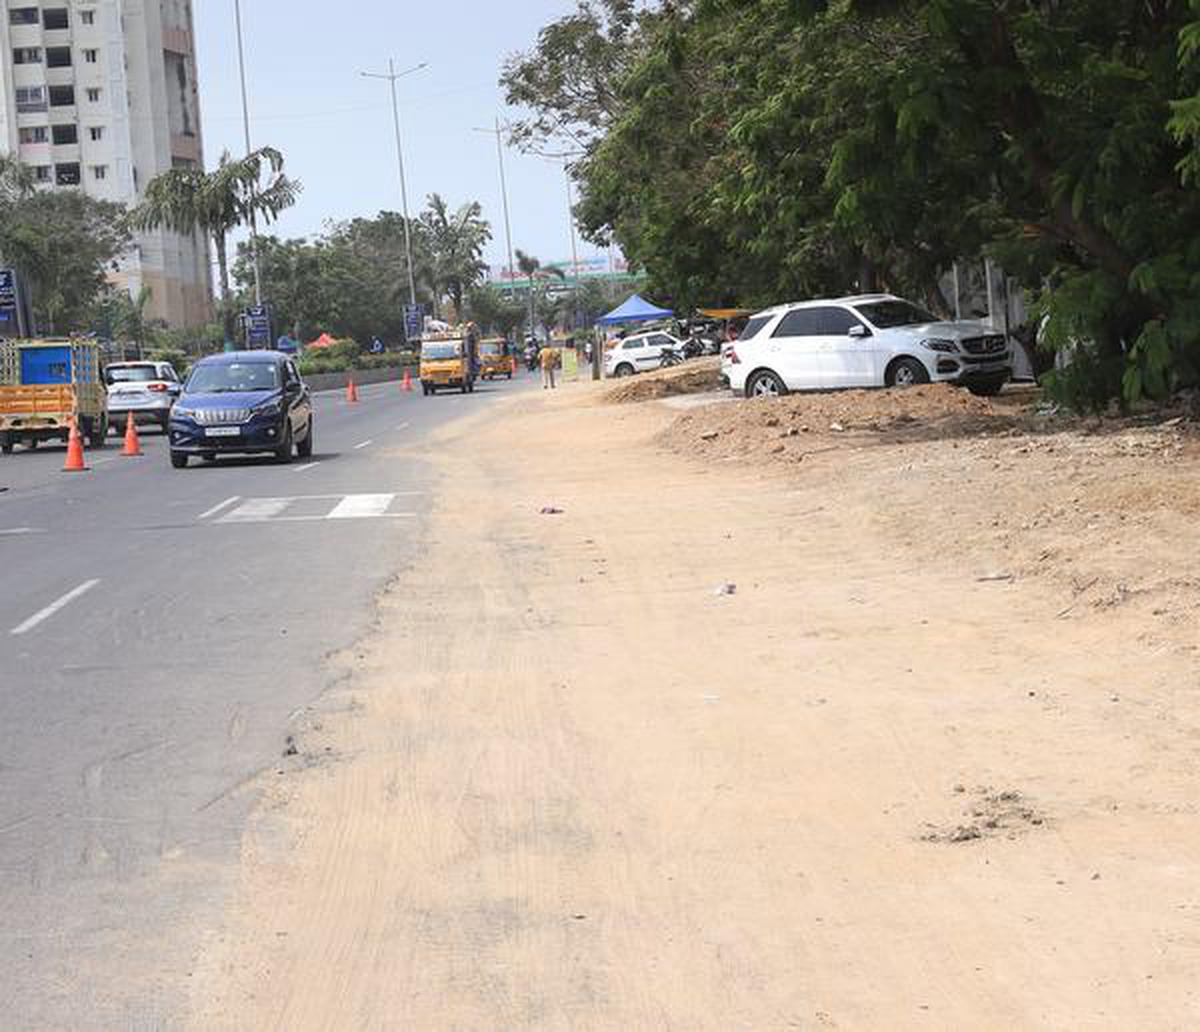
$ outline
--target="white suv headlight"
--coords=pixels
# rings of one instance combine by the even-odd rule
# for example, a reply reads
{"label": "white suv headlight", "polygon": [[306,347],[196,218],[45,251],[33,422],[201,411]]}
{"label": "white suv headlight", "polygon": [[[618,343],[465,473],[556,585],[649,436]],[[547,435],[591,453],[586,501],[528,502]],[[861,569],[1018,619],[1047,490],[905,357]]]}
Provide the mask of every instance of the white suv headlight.
{"label": "white suv headlight", "polygon": [[948,339],[930,338],[922,341],[922,346],[931,351],[946,353],[955,353],[959,350],[956,342]]}

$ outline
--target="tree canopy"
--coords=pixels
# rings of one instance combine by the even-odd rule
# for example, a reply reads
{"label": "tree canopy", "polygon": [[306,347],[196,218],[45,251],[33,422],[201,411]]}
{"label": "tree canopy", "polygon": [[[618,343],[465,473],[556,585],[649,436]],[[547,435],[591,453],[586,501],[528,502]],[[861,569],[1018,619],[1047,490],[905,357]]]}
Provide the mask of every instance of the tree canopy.
{"label": "tree canopy", "polygon": [[30,298],[36,331],[47,334],[66,333],[87,328],[92,304],[105,288],[107,276],[116,269],[116,261],[131,245],[125,210],[118,205],[96,200],[78,191],[36,191],[30,170],[14,159],[0,156],[0,259],[18,270]]}
{"label": "tree canopy", "polygon": [[[615,238],[633,264],[644,267],[653,290],[681,309],[699,303],[755,304],[878,288],[892,289],[937,306],[937,279],[954,261],[991,255],[1035,297],[1041,335],[1049,344],[1071,348],[1076,360],[1053,386],[1077,404],[1168,393],[1200,378],[1200,0],[1120,4],[1105,0],[679,0],[639,8],[609,0],[581,3],[578,12],[544,29],[533,52],[510,60],[502,79],[510,97],[535,111],[513,133],[518,143],[536,147],[551,134],[583,144],[586,155],[574,166],[582,195],[578,213],[587,237],[600,243]],[[590,93],[555,68],[567,59],[598,74]]]}

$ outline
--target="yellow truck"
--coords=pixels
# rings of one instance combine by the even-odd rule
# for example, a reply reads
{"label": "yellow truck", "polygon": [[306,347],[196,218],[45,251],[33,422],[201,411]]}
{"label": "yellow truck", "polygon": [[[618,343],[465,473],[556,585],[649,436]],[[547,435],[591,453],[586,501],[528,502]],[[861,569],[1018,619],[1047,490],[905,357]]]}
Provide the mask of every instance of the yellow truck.
{"label": "yellow truck", "polygon": [[469,328],[459,332],[451,332],[425,337],[421,345],[419,373],[423,392],[426,396],[434,394],[441,388],[459,389],[463,394],[473,392],[476,379],[479,373],[477,342],[474,331]]}
{"label": "yellow truck", "polygon": [[478,348],[479,356],[480,378],[489,380],[502,376],[508,379],[512,379],[513,365],[513,360],[508,341],[504,338],[492,338],[481,341]]}
{"label": "yellow truck", "polygon": [[107,393],[101,377],[99,344],[78,338],[53,340],[0,340],[0,451],[10,455],[18,442],[32,449],[45,440],[67,440],[73,422],[90,447],[103,448],[108,428]]}

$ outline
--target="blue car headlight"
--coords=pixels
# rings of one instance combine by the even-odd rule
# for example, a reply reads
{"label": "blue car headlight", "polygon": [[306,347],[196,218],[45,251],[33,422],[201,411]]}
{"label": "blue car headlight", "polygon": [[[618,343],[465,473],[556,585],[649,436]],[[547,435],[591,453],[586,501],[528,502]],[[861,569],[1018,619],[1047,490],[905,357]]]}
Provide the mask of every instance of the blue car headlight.
{"label": "blue car headlight", "polygon": [[273,418],[279,416],[282,410],[280,401],[272,401],[259,406],[252,410],[252,415],[256,417],[265,418]]}
{"label": "blue car headlight", "polygon": [[176,404],[171,411],[172,418],[195,421],[198,415],[198,410],[190,409],[178,404]]}

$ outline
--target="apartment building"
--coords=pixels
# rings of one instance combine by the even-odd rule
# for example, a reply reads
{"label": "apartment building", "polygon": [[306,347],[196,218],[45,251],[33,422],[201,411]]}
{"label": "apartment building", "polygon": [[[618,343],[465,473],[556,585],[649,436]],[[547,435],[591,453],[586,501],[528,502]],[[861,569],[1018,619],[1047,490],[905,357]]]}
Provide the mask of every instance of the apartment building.
{"label": "apartment building", "polygon": [[[0,150],[20,157],[46,189],[79,189],[94,197],[133,206],[147,183],[161,171],[203,164],[191,0],[0,0]],[[149,313],[179,328],[200,325],[213,318],[208,241],[164,231],[138,234],[135,249],[122,260],[113,280],[136,296],[143,285],[152,289]]]}

